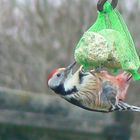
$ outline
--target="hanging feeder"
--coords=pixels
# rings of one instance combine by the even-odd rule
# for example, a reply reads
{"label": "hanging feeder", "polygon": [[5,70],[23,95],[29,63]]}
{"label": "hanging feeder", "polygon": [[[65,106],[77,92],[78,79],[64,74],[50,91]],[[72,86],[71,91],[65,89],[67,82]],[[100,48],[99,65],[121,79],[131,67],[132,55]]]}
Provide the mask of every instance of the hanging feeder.
{"label": "hanging feeder", "polygon": [[134,80],[138,80],[140,79],[140,75],[137,71],[140,66],[140,61],[136,51],[134,43],[129,31],[122,17],[119,12],[115,9],[114,9],[117,5],[118,0],[112,0],[112,2],[111,3],[106,0],[99,0],[98,5],[97,3],[98,15],[96,22],[84,33],[76,47],[75,52],[75,60],[85,68],[87,69],[91,67],[97,68],[100,67],[105,67],[112,71],[121,70],[121,69],[129,72],[132,73],[133,77]]}

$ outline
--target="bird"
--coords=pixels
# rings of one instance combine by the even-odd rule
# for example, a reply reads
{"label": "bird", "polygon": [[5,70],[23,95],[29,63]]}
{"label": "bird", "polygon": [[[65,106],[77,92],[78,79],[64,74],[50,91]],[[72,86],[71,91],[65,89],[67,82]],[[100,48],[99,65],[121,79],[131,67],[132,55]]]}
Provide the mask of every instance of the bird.
{"label": "bird", "polygon": [[76,64],[76,62],[74,62],[67,67],[65,68],[59,68],[54,70],[49,74],[47,82],[49,88],[51,89],[58,95],[72,104],[87,110],[91,111],[107,113],[111,112],[120,111],[133,111],[140,112],[140,107],[134,106],[129,104],[125,102],[127,92],[131,81],[132,75],[132,74],[127,72],[123,72],[117,75],[112,75],[105,70],[96,71],[95,69],[89,70],[85,70],[81,65],[76,72],[73,72],[73,69]]}

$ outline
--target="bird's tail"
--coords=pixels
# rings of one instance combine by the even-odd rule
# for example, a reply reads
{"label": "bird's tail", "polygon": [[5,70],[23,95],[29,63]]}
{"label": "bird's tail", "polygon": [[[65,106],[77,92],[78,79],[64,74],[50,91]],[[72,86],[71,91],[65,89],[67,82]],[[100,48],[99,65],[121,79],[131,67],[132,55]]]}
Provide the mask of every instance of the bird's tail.
{"label": "bird's tail", "polygon": [[117,105],[115,105],[114,111],[127,111],[140,112],[140,107],[135,106],[127,104],[127,103],[120,101],[119,101]]}

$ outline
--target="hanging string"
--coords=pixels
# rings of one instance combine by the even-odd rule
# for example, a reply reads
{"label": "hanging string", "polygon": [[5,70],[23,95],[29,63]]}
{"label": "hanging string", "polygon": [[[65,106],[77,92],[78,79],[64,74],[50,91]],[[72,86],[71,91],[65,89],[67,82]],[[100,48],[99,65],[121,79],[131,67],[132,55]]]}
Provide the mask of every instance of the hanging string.
{"label": "hanging string", "polygon": [[[99,0],[97,4],[97,10],[101,12],[102,10],[103,12],[103,7],[107,0]],[[111,5],[113,9],[115,9],[118,3],[118,0],[112,0]]]}

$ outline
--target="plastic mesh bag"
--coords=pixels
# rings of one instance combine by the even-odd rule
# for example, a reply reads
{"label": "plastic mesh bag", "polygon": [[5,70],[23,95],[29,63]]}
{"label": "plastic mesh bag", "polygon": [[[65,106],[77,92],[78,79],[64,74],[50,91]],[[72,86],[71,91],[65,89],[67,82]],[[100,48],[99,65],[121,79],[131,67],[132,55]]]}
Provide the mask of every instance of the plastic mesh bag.
{"label": "plastic mesh bag", "polygon": [[78,63],[82,64],[85,68],[94,67],[98,67],[103,66],[109,69],[118,70],[118,69],[122,69],[128,71],[132,73],[134,79],[136,80],[140,79],[140,76],[137,71],[140,65],[140,61],[136,51],[134,43],[129,31],[122,17],[119,12],[115,9],[113,9],[110,3],[106,2],[104,5],[104,9],[102,12],[98,12],[98,17],[95,23],[89,28],[87,32],[85,32],[75,49],[75,58]]}

